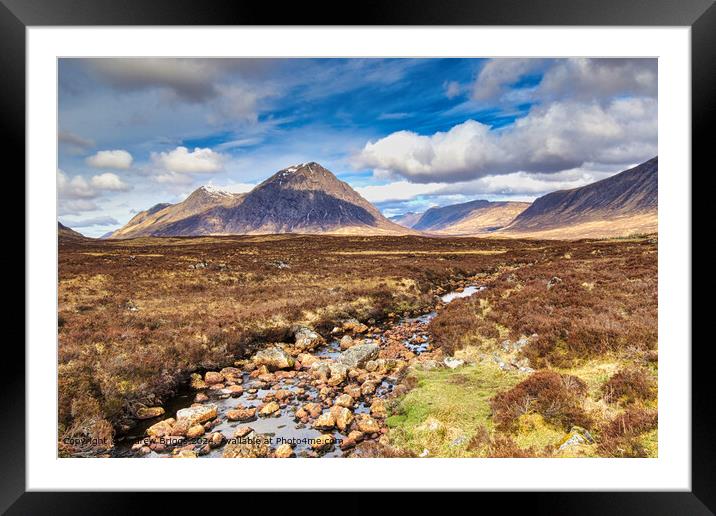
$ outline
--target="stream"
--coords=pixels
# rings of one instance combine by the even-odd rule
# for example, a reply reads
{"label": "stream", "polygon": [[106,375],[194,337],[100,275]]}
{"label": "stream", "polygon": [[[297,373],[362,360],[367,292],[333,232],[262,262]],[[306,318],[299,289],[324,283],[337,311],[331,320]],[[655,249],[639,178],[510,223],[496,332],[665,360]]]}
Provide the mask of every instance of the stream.
{"label": "stream", "polygon": [[[318,430],[312,426],[314,418],[300,420],[296,415],[297,410],[309,403],[321,404],[324,412],[333,405],[333,396],[342,394],[340,383],[329,396],[323,391],[325,384],[312,378],[309,371],[303,369],[277,372],[269,375],[272,379],[267,381],[243,369],[232,384],[223,388],[209,388],[201,391],[206,396],[198,395],[198,391],[188,387],[164,404],[165,413],[158,417],[141,421],[115,446],[113,457],[172,458],[171,447],[147,445],[145,433],[148,428],[170,417],[176,418],[178,410],[191,406],[197,402],[214,404],[217,408],[217,417],[203,424],[207,431],[203,436],[193,439],[193,449],[197,457],[222,457],[225,446],[210,442],[214,433],[221,432],[224,440],[241,434],[242,427],[248,426],[256,433],[270,437],[273,450],[283,443],[290,443],[295,457],[342,457],[351,450],[340,447],[341,441],[345,439],[349,429]],[[399,319],[394,323],[354,336],[357,342],[379,344],[381,358],[385,355],[400,363],[432,350],[426,326],[437,314],[436,310],[416,317]],[[353,415],[370,414],[372,401],[389,397],[399,379],[389,371],[379,376],[380,380],[372,394],[358,397],[352,408]],[[258,411],[269,400],[273,401],[277,392],[282,392],[285,397],[278,399],[280,410],[267,417],[254,417],[244,421],[230,421],[226,414],[239,405],[244,408],[256,407]],[[310,352],[316,359],[329,363],[338,359],[343,352],[340,339],[332,336],[326,344]],[[442,304],[473,295],[485,288],[472,285],[439,297]],[[312,445],[316,438],[328,434],[336,438],[336,444],[325,450],[316,451]],[[375,439],[387,430],[382,417],[375,417],[381,427],[380,431],[365,435],[364,440]],[[181,448],[190,448],[182,442]]]}

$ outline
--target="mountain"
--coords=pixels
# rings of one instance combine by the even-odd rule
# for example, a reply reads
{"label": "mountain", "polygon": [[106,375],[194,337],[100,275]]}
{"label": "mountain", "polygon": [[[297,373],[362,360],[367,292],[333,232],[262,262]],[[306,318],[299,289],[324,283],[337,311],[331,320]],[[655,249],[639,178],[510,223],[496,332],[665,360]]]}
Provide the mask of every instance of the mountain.
{"label": "mountain", "polygon": [[517,216],[530,206],[530,202],[526,202],[504,201],[506,202],[491,202],[486,206],[477,208],[469,212],[461,219],[442,228],[435,231],[435,233],[445,235],[478,235],[495,232],[510,224]]}
{"label": "mountain", "polygon": [[404,227],[408,228],[412,228],[418,221],[423,214],[422,212],[406,212],[405,214],[389,217],[389,220]]}
{"label": "mountain", "polygon": [[346,183],[337,179],[335,175],[317,163],[311,162],[283,169],[255,187],[250,193],[240,195],[200,188],[181,203],[160,209],[154,213],[148,214],[153,208],[137,215],[124,227],[113,234],[113,238],[125,238],[137,236],[186,236],[220,234],[309,233],[357,234],[405,234],[411,231],[390,221]]}
{"label": "mountain", "polygon": [[81,239],[86,239],[87,237],[76,231],[64,225],[58,221],[58,238]]}
{"label": "mountain", "polygon": [[441,207],[429,208],[412,228],[431,233],[450,235],[463,235],[487,233],[501,228],[509,224],[520,213],[528,207],[530,203],[518,202],[493,202],[485,200],[477,200],[469,202]]}
{"label": "mountain", "polygon": [[575,189],[553,192],[536,199],[531,206],[516,217],[512,224],[500,232],[507,236],[530,236],[550,238],[595,238],[621,236],[640,233],[657,232],[658,184],[658,156],[637,166],[600,181]]}
{"label": "mountain", "polygon": [[143,236],[150,236],[159,234],[178,223],[191,217],[203,214],[214,208],[225,206],[234,206],[242,201],[245,195],[227,192],[208,186],[202,186],[193,192],[183,201],[177,204],[163,203],[157,204],[135,215],[126,225],[110,234],[106,238],[131,238]]}

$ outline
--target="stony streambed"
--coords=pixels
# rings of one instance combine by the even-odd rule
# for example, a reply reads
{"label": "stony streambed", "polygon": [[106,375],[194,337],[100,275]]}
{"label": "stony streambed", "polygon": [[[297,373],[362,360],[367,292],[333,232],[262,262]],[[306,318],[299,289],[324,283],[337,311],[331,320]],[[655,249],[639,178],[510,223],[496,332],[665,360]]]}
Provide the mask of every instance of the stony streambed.
{"label": "stony streambed", "polygon": [[[235,367],[193,375],[190,387],[162,407],[148,407],[137,414],[146,418],[115,449],[114,456],[155,458],[186,457],[338,457],[349,455],[372,440],[385,441],[386,401],[406,391],[400,382],[409,366],[417,361],[443,359],[441,353],[433,350],[427,331],[427,324],[438,312],[432,311],[416,317],[398,319],[382,327],[369,327],[355,320],[344,321],[325,339],[309,328],[299,328],[294,335],[295,342],[269,346],[250,359],[236,362]],[[470,296],[480,291],[482,287],[468,286],[442,296],[435,309],[458,298]]]}

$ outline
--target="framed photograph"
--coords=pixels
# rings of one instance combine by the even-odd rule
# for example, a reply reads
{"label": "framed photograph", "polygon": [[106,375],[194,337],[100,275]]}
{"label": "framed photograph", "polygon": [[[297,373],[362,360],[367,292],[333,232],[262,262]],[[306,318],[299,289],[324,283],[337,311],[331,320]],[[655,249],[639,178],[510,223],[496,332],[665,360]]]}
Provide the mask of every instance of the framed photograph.
{"label": "framed photograph", "polygon": [[6,89],[2,99],[8,151],[18,149],[26,190],[26,335],[24,355],[10,361],[11,383],[4,395],[14,414],[3,426],[7,445],[2,505],[9,513],[78,512],[103,506],[116,513],[136,507],[135,491],[416,491],[531,492],[516,500],[541,513],[711,514],[715,507],[707,361],[691,340],[691,171],[704,159],[713,111],[716,10],[712,1],[642,2],[436,2],[367,4],[346,24],[317,4],[276,9],[217,2],[2,1],[0,16]]}

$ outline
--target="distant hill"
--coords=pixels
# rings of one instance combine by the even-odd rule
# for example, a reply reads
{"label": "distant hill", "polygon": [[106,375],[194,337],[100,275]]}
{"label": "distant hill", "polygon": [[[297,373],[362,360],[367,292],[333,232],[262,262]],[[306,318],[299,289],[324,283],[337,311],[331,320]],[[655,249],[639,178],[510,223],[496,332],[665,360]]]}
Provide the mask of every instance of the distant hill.
{"label": "distant hill", "polygon": [[246,194],[232,194],[202,187],[195,191],[183,202],[158,209],[152,208],[135,216],[127,225],[114,233],[111,238],[125,238],[139,236],[187,236],[221,234],[305,233],[358,234],[403,234],[411,231],[388,220],[372,205],[348,185],[318,163],[312,162],[286,168],[278,172]]}
{"label": "distant hill", "polygon": [[600,181],[579,188],[549,193],[535,200],[532,205],[516,217],[512,224],[500,232],[505,236],[530,236],[550,238],[591,238],[621,236],[640,233],[657,232],[658,190],[658,156],[637,166]]}
{"label": "distant hill", "polygon": [[165,203],[157,204],[135,215],[126,225],[112,233],[108,238],[127,238],[158,235],[188,218],[202,214],[214,208],[222,206],[234,206],[240,202],[246,194],[235,194],[207,186],[202,186],[193,192],[183,201],[176,204]]}
{"label": "distant hill", "polygon": [[474,209],[466,215],[460,220],[446,226],[434,232],[445,235],[481,235],[494,232],[499,230],[510,224],[517,216],[531,205],[527,202],[519,202],[508,201],[504,202],[491,202],[486,206]]}
{"label": "distant hill", "polygon": [[58,221],[58,237],[62,238],[77,239],[86,239],[87,237],[76,231],[64,225]]}
{"label": "distant hill", "polygon": [[479,234],[491,232],[510,224],[516,216],[528,207],[530,203],[518,202],[493,202],[485,200],[477,200],[469,202],[441,207],[429,208],[412,228],[430,233],[457,235],[464,234]]}
{"label": "distant hill", "polygon": [[418,221],[423,214],[422,212],[407,212],[403,214],[390,217],[389,218],[391,221],[407,228],[412,228]]}

